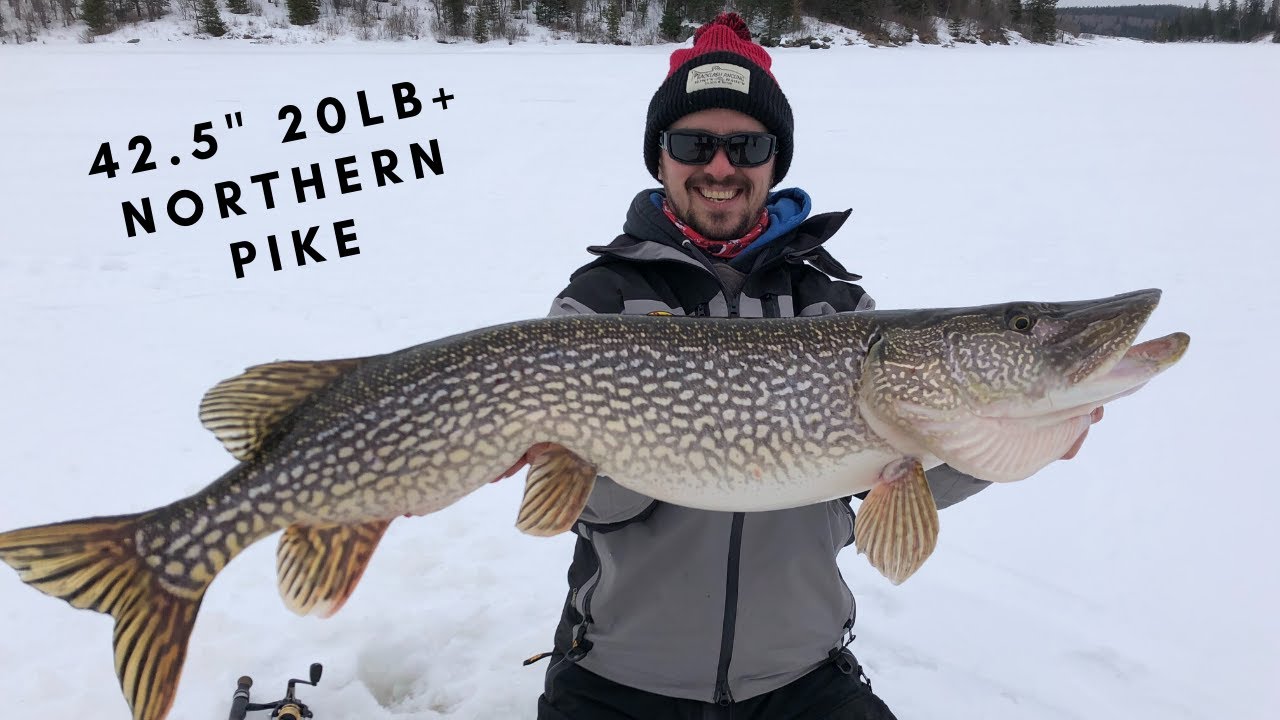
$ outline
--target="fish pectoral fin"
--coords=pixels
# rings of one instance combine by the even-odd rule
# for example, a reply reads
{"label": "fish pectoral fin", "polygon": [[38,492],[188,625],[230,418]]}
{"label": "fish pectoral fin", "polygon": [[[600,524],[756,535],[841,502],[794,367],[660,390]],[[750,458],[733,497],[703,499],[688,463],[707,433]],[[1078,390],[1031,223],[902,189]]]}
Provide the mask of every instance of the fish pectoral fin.
{"label": "fish pectoral fin", "polygon": [[23,529],[0,534],[0,559],[15,568],[23,581],[49,595],[63,599],[74,607],[110,614],[116,619],[113,640],[116,673],[135,720],[162,720],[173,704],[187,650],[187,645],[204,592],[203,587],[181,596],[167,590],[135,550],[135,539],[142,515],[131,515],[66,522]]}
{"label": "fish pectoral fin", "polygon": [[546,444],[529,458],[530,469],[527,476],[525,491],[516,524],[520,531],[537,536],[552,536],[570,529],[583,511],[597,476],[596,467],[563,446]]}
{"label": "fish pectoral fin", "polygon": [[203,425],[215,434],[231,454],[241,461],[247,461],[256,455],[265,439],[280,421],[303,401],[338,377],[352,370],[367,358],[354,358],[314,362],[286,361],[253,366],[240,375],[220,382],[205,394],[200,405],[199,417]]}
{"label": "fish pectoral fin", "polygon": [[292,525],[285,530],[278,547],[277,566],[280,593],[287,607],[298,615],[332,616],[345,604],[357,585],[391,520],[378,520],[361,524],[341,525]]}
{"label": "fish pectoral fin", "polygon": [[1081,415],[1068,417],[1047,424],[1009,419],[987,418],[971,422],[963,432],[940,435],[929,449],[941,460],[960,472],[991,482],[1009,482],[1025,479],[1063,456],[1090,426],[1089,412],[1083,410]]}
{"label": "fish pectoral fin", "polygon": [[932,553],[936,545],[939,527],[936,503],[927,482],[922,464],[917,458],[902,458],[884,467],[876,484],[870,491],[857,511],[855,523],[855,541],[858,552],[867,555],[869,562],[895,585],[900,584],[917,571]]}

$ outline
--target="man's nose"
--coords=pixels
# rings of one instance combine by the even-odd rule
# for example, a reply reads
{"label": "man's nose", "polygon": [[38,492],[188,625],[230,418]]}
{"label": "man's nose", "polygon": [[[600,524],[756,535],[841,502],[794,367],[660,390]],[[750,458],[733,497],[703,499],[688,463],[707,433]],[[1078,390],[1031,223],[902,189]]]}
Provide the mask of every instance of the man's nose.
{"label": "man's nose", "polygon": [[717,178],[726,178],[735,174],[737,170],[728,159],[726,151],[724,147],[720,145],[716,150],[710,162],[706,165],[705,172],[710,175]]}

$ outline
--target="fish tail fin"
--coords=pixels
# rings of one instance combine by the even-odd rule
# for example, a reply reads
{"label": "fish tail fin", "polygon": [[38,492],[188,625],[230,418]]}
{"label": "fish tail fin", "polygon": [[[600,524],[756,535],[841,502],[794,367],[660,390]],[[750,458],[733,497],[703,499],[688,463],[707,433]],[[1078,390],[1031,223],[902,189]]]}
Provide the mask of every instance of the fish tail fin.
{"label": "fish tail fin", "polygon": [[173,703],[189,639],[205,588],[179,594],[167,589],[137,551],[136,538],[149,513],[63,522],[0,533],[0,559],[14,568],[24,582],[47,594],[62,599],[77,608],[90,609],[113,616],[116,621],[113,639],[116,671],[135,720],[162,720]]}
{"label": "fish tail fin", "polygon": [[939,530],[937,507],[920,461],[912,457],[889,463],[881,472],[880,480],[868,494],[858,509],[855,525],[855,541],[858,552],[867,555],[869,562],[895,585],[901,584],[921,567],[935,549]]}

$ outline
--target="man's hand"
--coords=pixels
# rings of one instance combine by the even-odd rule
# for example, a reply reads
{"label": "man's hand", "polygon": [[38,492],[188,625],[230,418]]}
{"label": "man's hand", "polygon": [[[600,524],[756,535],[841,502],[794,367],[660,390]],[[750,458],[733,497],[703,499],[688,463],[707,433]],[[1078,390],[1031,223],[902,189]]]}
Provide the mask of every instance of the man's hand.
{"label": "man's hand", "polygon": [[[1079,451],[1088,433],[1087,427],[1085,431],[1079,437],[1067,452],[1061,459],[1068,460],[1074,458]],[[1104,411],[1103,407],[1098,407],[1092,411],[1089,417],[1091,424],[1099,422],[1102,419]]]}

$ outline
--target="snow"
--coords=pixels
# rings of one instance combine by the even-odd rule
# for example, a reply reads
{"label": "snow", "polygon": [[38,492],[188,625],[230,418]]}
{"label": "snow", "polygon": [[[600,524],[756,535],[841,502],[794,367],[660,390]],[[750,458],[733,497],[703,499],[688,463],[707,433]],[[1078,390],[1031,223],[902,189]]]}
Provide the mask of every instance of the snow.
{"label": "snow", "polygon": [[[775,51],[775,70],[797,115],[797,152],[787,182],[809,190],[819,211],[854,208],[853,219],[829,245],[885,308],[951,306],[1022,299],[1067,301],[1159,286],[1166,294],[1143,337],[1184,330],[1194,338],[1187,359],[1138,394],[1114,404],[1075,460],[1055,464],[1028,481],[991,488],[943,513],[939,549],[915,578],[894,588],[851,551],[840,564],[859,601],[856,654],[901,720],[1153,717],[1263,719],[1280,699],[1274,680],[1280,667],[1277,489],[1270,466],[1275,433],[1276,195],[1280,185],[1279,97],[1262,91],[1280,72],[1275,46],[1154,45],[1099,40],[1077,46],[867,48]],[[210,385],[258,362],[372,355],[487,324],[542,315],[591,245],[611,239],[634,192],[650,185],[639,151],[646,105],[665,72],[668,47],[355,43],[286,47],[233,42],[144,42],[0,46],[2,249],[0,256],[0,426],[3,430],[0,528],[149,509],[200,489],[233,463],[195,418],[199,398]],[[522,488],[519,476],[485,488],[436,515],[394,522],[350,603],[332,620],[298,619],[283,608],[274,586],[274,538],[249,548],[212,583],[196,626],[173,718],[225,718],[238,675],[254,676],[256,702],[274,699],[315,660],[326,664],[320,687],[299,689],[319,718],[532,718],[545,664],[522,669],[521,659],[548,648],[563,599],[571,538],[526,538],[511,528]],[[111,621],[42,596],[0,570],[0,666],[11,716],[127,717],[110,661]],[[156,234],[126,237],[119,203],[149,195],[158,206],[183,187],[204,196],[207,216],[187,229],[161,218]],[[265,237],[354,218],[360,254],[341,259],[324,227],[313,246],[329,260],[298,268],[285,240],[282,271],[271,271]],[[369,153],[390,147],[409,168],[408,143],[438,139],[445,174],[377,188]],[[283,182],[269,211],[249,176],[321,162],[328,196],[299,205]],[[445,112],[429,102],[418,118],[395,120],[390,86],[409,80],[425,102],[443,88],[456,96]],[[213,212],[213,183],[231,180],[243,187],[245,215],[222,220]],[[332,95],[348,108],[348,128],[328,136],[314,122],[315,103]],[[308,139],[283,145],[278,110],[287,103],[302,106]],[[193,124],[210,120],[220,148],[211,160],[191,159]],[[356,154],[362,191],[339,194],[333,159]],[[157,170],[131,176],[130,137],[150,137]],[[86,172],[104,140],[123,167],[115,179]],[[253,241],[259,258],[236,279],[229,245]],[[354,94],[362,89],[384,124],[359,127]],[[228,131],[222,116],[238,111],[245,126]]]}

